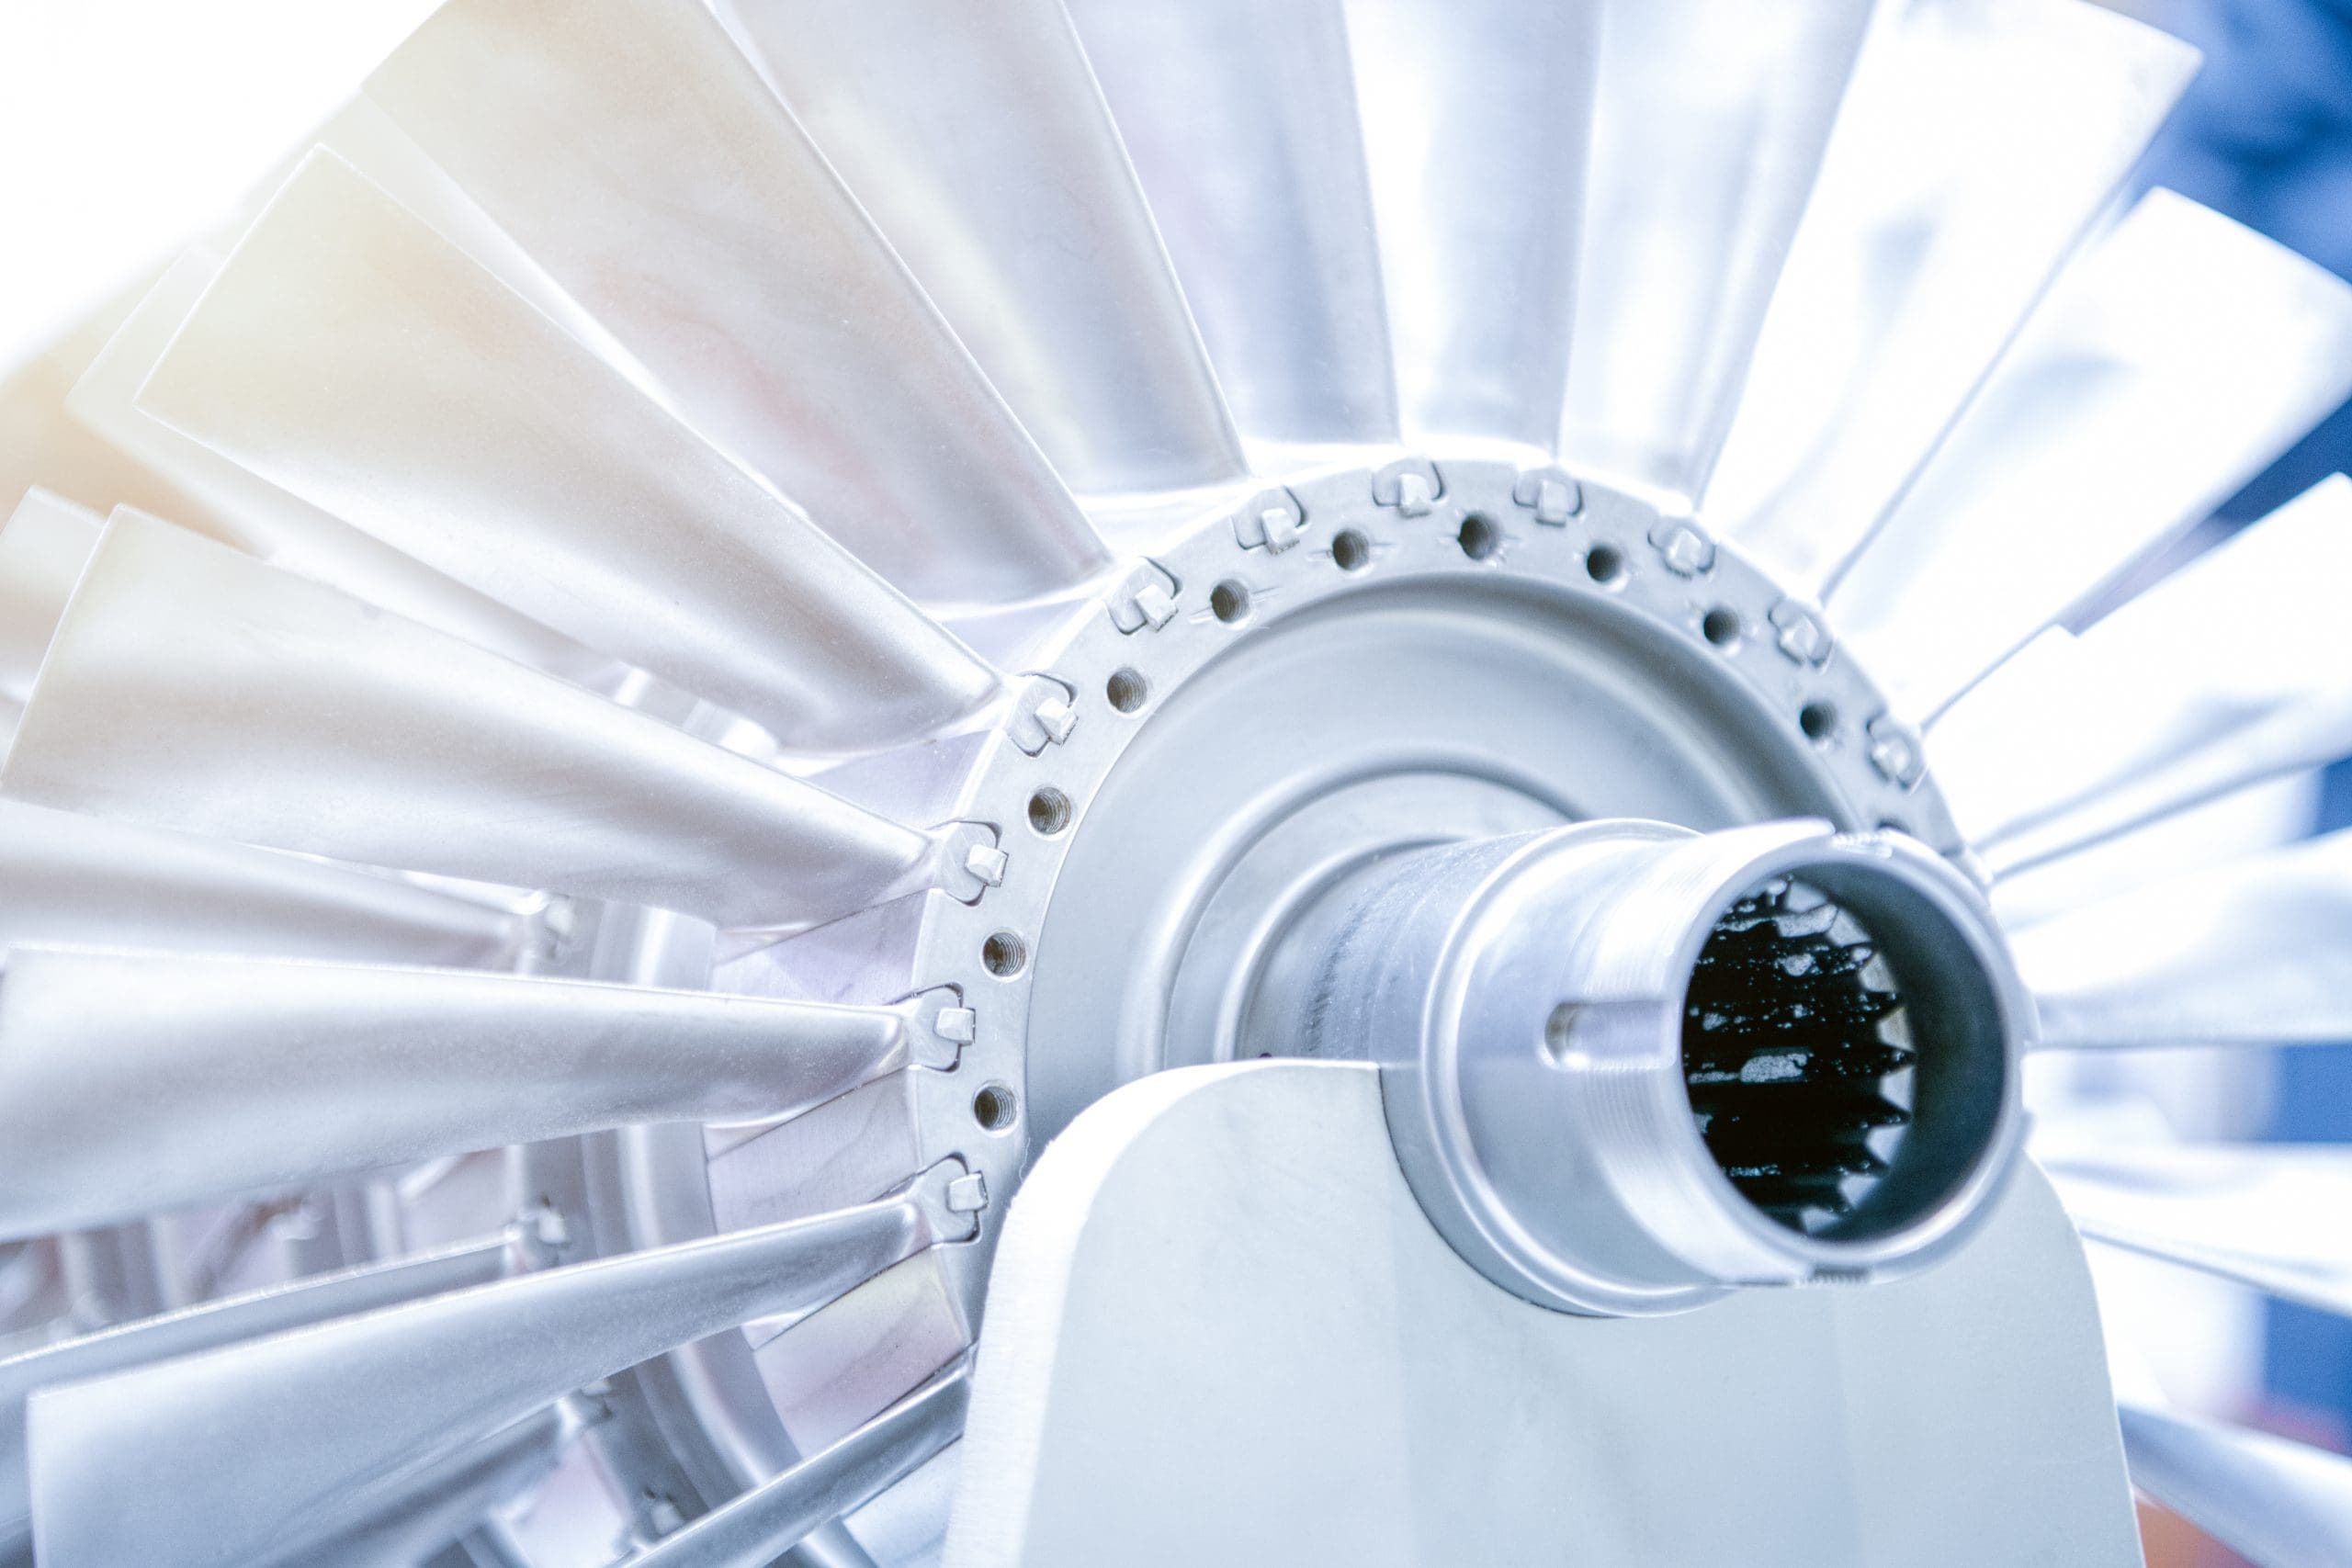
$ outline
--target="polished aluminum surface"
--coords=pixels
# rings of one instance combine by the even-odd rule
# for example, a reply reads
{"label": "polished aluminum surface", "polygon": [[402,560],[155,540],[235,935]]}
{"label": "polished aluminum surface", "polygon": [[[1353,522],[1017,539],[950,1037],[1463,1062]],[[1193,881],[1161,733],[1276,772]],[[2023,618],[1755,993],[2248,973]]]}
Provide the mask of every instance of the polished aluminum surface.
{"label": "polished aluminum surface", "polygon": [[164,525],[119,514],[111,524],[58,636],[0,779],[0,791],[19,799],[345,859],[683,908],[743,926],[825,919],[929,883],[932,840],[781,773],[429,629]]}
{"label": "polished aluminum surface", "polygon": [[[1750,0],[1640,0],[1604,6],[1589,174],[1582,186],[1584,218],[1560,450],[1575,462],[1695,501],[1727,433],[1775,285],[1815,182],[1834,119],[1875,4],[1871,0],[1757,6]],[[1540,212],[1566,202],[1563,187],[1526,171],[1513,185],[1516,199]],[[1481,82],[1460,88],[1464,110],[1484,116],[1490,94]],[[1459,228],[1432,237],[1432,243],[1460,243]],[[1434,19],[1442,7],[1416,6]]]}
{"label": "polished aluminum surface", "polygon": [[[1380,1061],[1397,1156],[1430,1219],[1472,1265],[1513,1294],[1566,1311],[1639,1315],[1687,1310],[1739,1285],[1898,1275],[1946,1256],[1975,1231],[2005,1180],[2021,1133],[2018,1056],[2034,1024],[1989,911],[1967,880],[1924,849],[1889,835],[1836,835],[1822,822],[1773,823],[1701,835],[1659,824],[1606,820],[1390,856],[1335,886],[1289,934],[1304,956],[1276,964],[1261,1029],[1238,1052]],[[1910,1122],[1882,1181],[1843,1219],[1807,1232],[1777,1222],[1738,1192],[1704,1142],[1686,1082],[1685,1000],[1694,966],[1717,921],[1737,900],[1779,877],[1801,878],[1852,915],[1892,966],[1917,1061]]]}
{"label": "polished aluminum surface", "polygon": [[858,1508],[960,1438],[969,1397],[969,1362],[960,1362],[842,1438],[693,1523],[633,1561],[634,1568],[767,1568],[823,1524]]}
{"label": "polished aluminum surface", "polygon": [[0,1236],[16,1237],[84,1227],[234,1192],[311,1184],[333,1175],[642,1122],[746,1121],[797,1113],[907,1064],[909,1017],[899,1012],[449,970],[17,946],[0,973],[0,1139],[22,1164],[0,1201]]}
{"label": "polished aluminum surface", "polygon": [[504,963],[524,942],[523,923],[512,911],[416,885],[222,840],[0,798],[0,949],[28,942],[155,949],[265,953],[292,957],[341,958],[445,964]]}
{"label": "polished aluminum surface", "polygon": [[1709,521],[1753,551],[1797,592],[1815,597],[1890,509],[1942,437],[2063,263],[2105,209],[2196,71],[2198,51],[2143,23],[2083,0],[1911,0],[1866,45],[1763,326],[1738,412],[1704,497]]}
{"label": "polished aluminum surface", "polygon": [[41,1387],[92,1378],[494,1280],[508,1272],[516,1244],[503,1235],[381,1264],[365,1266],[277,1288],[197,1304],[166,1315],[132,1322],[0,1360],[0,1560],[28,1544],[31,1529],[25,1419],[27,1401]]}
{"label": "polished aluminum surface", "polygon": [[267,1556],[252,1561],[248,1568],[309,1568],[328,1562],[339,1568],[408,1568],[445,1551],[458,1551],[469,1564],[481,1564],[464,1537],[546,1479],[582,1425],[567,1406],[558,1405],[539,1412],[487,1438],[401,1477],[394,1485],[359,1495],[325,1511],[322,1529]]}
{"label": "polished aluminum surface", "polygon": [[1191,314],[1062,0],[872,0],[811,6],[786,0],[740,0],[735,8],[764,69],[800,122],[1069,487],[1082,495],[1182,489],[1237,480],[1245,470],[1237,435]]}
{"label": "polished aluminum surface", "polygon": [[0,704],[20,707],[25,704],[54,627],[96,541],[100,526],[98,514],[37,486],[20,500],[0,531]]}
{"label": "polished aluminum surface", "polygon": [[1403,423],[1408,440],[1474,435],[1549,450],[1558,436],[1578,298],[1578,238],[1586,209],[1600,14],[1600,0],[1451,0],[1442,7],[1409,0],[1348,0],[1347,11]]}
{"label": "polished aluminum surface", "polygon": [[821,527],[907,592],[927,601],[978,603],[1032,595],[1081,579],[1106,562],[1102,547],[1046,459],[800,128],[702,4],[642,5],[630,0],[453,0],[371,77],[368,93],[658,377],[687,418],[805,505]]}
{"label": "polished aluminum surface", "polygon": [[2352,479],[2339,474],[2218,545],[2075,637],[2052,632],[2028,646],[1947,713],[1929,733],[1939,774],[1988,866],[2006,875],[2265,778],[2324,764],[2352,748],[2352,665],[2345,659],[2340,590],[2352,577]]}
{"label": "polished aluminum surface", "polygon": [[1343,0],[1189,0],[1183,5],[1138,5],[1130,0],[1071,0],[1069,6],[1242,434],[1256,441],[1306,445],[1393,442],[1399,432],[1384,294]]}
{"label": "polished aluminum surface", "polygon": [[2152,1498],[2262,1568],[2335,1568],[2352,1558],[2352,1461],[2337,1454],[2267,1433],[2239,1429],[2144,1406],[2126,1405],[2120,1413],[2132,1483]]}
{"label": "polished aluminum surface", "polygon": [[[114,1568],[132,1561],[160,1568],[245,1561],[288,1551],[360,1495],[503,1428],[575,1388],[753,1317],[806,1314],[896,1261],[970,1229],[942,1200],[949,1171],[938,1171],[896,1197],[812,1219],[541,1272],[35,1393],[29,1413],[37,1549],[50,1568]],[[210,1480],[199,1492],[159,1488],[127,1496],[118,1483],[127,1466],[151,1475],[187,1474],[200,1464]],[[233,1471],[208,1462],[224,1452],[240,1456]]]}
{"label": "polished aluminum surface", "polygon": [[1912,719],[1923,723],[2005,657],[2203,518],[2352,393],[2352,285],[2235,222],[2165,190],[2155,190],[2066,267],[1915,486],[1829,592],[1828,609],[1844,639],[1881,677]]}
{"label": "polished aluminum surface", "polygon": [[275,483],[560,631],[757,720],[787,743],[821,752],[906,739],[968,714],[992,693],[995,673],[844,549],[338,157],[322,150],[303,163],[216,277],[140,392],[140,408]]}

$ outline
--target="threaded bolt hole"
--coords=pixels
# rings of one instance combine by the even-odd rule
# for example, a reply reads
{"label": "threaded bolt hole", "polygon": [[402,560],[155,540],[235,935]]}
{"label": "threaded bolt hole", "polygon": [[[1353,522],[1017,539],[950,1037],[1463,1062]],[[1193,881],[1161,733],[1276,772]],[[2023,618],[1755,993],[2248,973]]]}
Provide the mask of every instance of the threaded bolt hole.
{"label": "threaded bolt hole", "polygon": [[1350,529],[1341,531],[1333,537],[1331,553],[1334,563],[1344,571],[1356,572],[1366,569],[1372,562],[1372,547],[1369,538],[1361,531]]}
{"label": "threaded bolt hole", "polygon": [[1041,836],[1050,837],[1059,834],[1069,826],[1073,812],[1069,796],[1057,789],[1048,786],[1035,791],[1027,803],[1027,816],[1031,828]]}
{"label": "threaded bolt hole", "polygon": [[1239,623],[1247,618],[1252,607],[1251,593],[1247,585],[1237,580],[1227,580],[1216,584],[1210,593],[1211,611],[1218,621],[1229,625]]}
{"label": "threaded bolt hole", "polygon": [[1834,737],[1838,728],[1838,716],[1836,707],[1829,703],[1818,701],[1807,704],[1800,710],[1798,720],[1801,730],[1808,739],[1817,743],[1825,742]]}
{"label": "threaded bolt hole", "polygon": [[1457,536],[1457,541],[1464,555],[1473,561],[1485,561],[1493,558],[1502,544],[1502,532],[1492,520],[1481,514],[1472,513],[1464,518]]}
{"label": "threaded bolt hole", "polygon": [[1727,606],[1717,605],[1705,612],[1701,620],[1701,631],[1706,641],[1719,649],[1729,650],[1736,647],[1741,640],[1743,632],[1742,623],[1737,612]]}
{"label": "threaded bolt hole", "polygon": [[1020,936],[1011,931],[998,931],[988,938],[982,945],[982,962],[989,973],[1001,978],[1010,978],[1021,973],[1027,961],[1026,944]]}
{"label": "threaded bolt hole", "polygon": [[1556,1065],[1566,1066],[1574,1050],[1574,1027],[1580,1010],[1575,1002],[1562,1002],[1554,1008],[1546,1019],[1542,1042],[1546,1055]]}
{"label": "threaded bolt hole", "polygon": [[1011,1088],[1000,1083],[992,1083],[979,1089],[973,1100],[973,1114],[978,1124],[985,1131],[995,1133],[1006,1131],[1013,1124],[1017,1114],[1017,1100]]}
{"label": "threaded bolt hole", "polygon": [[1105,696],[1114,709],[1124,714],[1131,714],[1140,709],[1148,700],[1149,688],[1146,678],[1136,670],[1123,667],[1110,674],[1105,684]]}
{"label": "threaded bolt hole", "polygon": [[1613,546],[1600,544],[1592,547],[1587,553],[1585,565],[1589,576],[1594,582],[1609,585],[1622,581],[1627,569],[1623,553]]}

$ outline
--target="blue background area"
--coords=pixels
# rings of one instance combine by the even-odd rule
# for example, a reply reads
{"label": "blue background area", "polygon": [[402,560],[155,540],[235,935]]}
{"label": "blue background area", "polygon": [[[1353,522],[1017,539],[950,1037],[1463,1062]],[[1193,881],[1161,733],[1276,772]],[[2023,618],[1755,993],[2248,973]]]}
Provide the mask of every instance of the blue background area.
{"label": "blue background area", "polygon": [[[2352,0],[2185,0],[2177,10],[2154,19],[2205,50],[2206,65],[2147,161],[2144,183],[2172,187],[2272,237],[2352,279]],[[2331,1412],[2352,1434],[2352,1322],[2272,1302],[2268,1310],[2266,1381],[2271,1395],[2314,1412]],[[2282,1052],[2272,1134],[2287,1142],[2352,1142],[2352,1047]],[[2250,522],[2335,471],[2352,469],[2352,402],[2347,404],[2222,509],[2226,517]],[[2330,770],[2317,827],[2352,827],[2352,761]],[[2352,1215],[2325,1215],[2317,1222],[2352,1224]],[[2346,658],[2352,660],[2352,624],[2347,624]]]}

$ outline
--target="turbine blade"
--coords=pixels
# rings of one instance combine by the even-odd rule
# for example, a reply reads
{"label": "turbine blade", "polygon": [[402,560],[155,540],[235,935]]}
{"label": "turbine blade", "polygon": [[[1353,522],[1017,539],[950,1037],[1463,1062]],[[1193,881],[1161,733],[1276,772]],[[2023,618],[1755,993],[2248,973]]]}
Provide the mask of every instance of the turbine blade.
{"label": "turbine blade", "polygon": [[250,1568],[306,1568],[327,1562],[340,1568],[415,1568],[550,1474],[583,1425],[566,1406],[558,1405],[537,1413],[502,1432],[425,1466],[355,1510],[329,1509],[327,1524],[310,1536],[252,1564]]}
{"label": "turbine blade", "polygon": [[28,943],[256,953],[288,956],[457,964],[491,963],[511,955],[520,938],[519,922],[505,910],[416,886],[239,844],[0,799],[0,949]]}
{"label": "turbine blade", "polygon": [[1379,257],[1342,0],[1296,0],[1272,6],[1248,0],[1192,0],[1181,6],[1137,6],[1127,0],[1073,0],[1070,8],[1238,425],[1251,440],[1289,445],[1395,443],[1399,432]]}
{"label": "turbine blade", "polygon": [[2352,673],[2343,660],[2338,585],[2352,579],[2352,479],[2338,475],[2208,551],[2072,639],[2051,633],[2005,663],[1959,702],[1933,727],[1939,777],[1973,845],[1998,875],[2075,850],[2259,780],[2324,763],[2352,749]]}
{"label": "turbine blade", "polygon": [[96,514],[38,486],[27,492],[0,531],[0,698],[20,708],[26,701],[54,628],[98,536],[101,523]]}
{"label": "turbine blade", "polygon": [[2083,0],[1944,0],[1907,6],[1866,46],[1763,328],[1745,390],[1705,501],[1713,526],[1774,568],[1785,585],[1814,598],[1886,513],[2124,178],[2195,73],[2197,51],[2143,24]]}
{"label": "turbine blade", "polygon": [[1351,0],[1347,7],[1402,419],[1408,439],[1451,435],[1495,437],[1548,450],[1558,439],[1577,300],[1578,236],[1585,209],[1601,7],[1598,0],[1459,0],[1440,8],[1413,0]]}
{"label": "turbine blade", "polygon": [[2043,1161],[2069,1213],[2085,1236],[2240,1282],[2266,1293],[2339,1315],[2352,1315],[2352,1254],[2334,1225],[2313,1223],[2314,1217],[2337,1213],[2352,1194],[2352,1151],[2342,1147],[2190,1145],[2109,1146],[2048,1157]]}
{"label": "turbine blade", "polygon": [[[1692,499],[1700,495],[1734,415],[1747,367],[1873,9],[1872,0],[1835,0],[1799,6],[1756,6],[1745,0],[1646,0],[1605,8],[1590,175],[1585,183],[1581,273],[1574,307],[1574,351],[1560,444],[1567,458]],[[1517,183],[1511,195],[1521,206],[1564,204],[1566,184]],[[1483,119],[1489,118],[1486,95],[1475,86],[1463,102]]]}
{"label": "turbine blade", "polygon": [[368,81],[368,94],[662,382],[685,416],[808,507],[822,526],[905,591],[928,601],[976,604],[1031,595],[1072,583],[1105,564],[1103,547],[1027,434],[774,93],[703,5],[642,5],[634,0],[458,0],[440,8]]}
{"label": "turbine blade", "polygon": [[[365,1514],[427,1466],[529,1416],[567,1393],[676,1348],[760,1317],[807,1313],[929,1245],[968,1236],[973,1226],[945,1206],[954,1165],[938,1168],[888,1199],[807,1220],[548,1270],[35,1393],[29,1424],[37,1551],[47,1568],[109,1568],[133,1562],[157,1568],[275,1559],[334,1520]],[[178,1477],[178,1485],[124,1490],[122,1476]]]}
{"label": "turbine blade", "polygon": [[538,669],[584,682],[610,670],[613,662],[289,494],[139,410],[136,396],[220,266],[219,256],[194,247],[170,264],[93,360],[67,397],[66,410],[76,422],[122,454],[162,477],[205,509],[201,531],[255,555]]}
{"label": "turbine blade", "polygon": [[26,1406],[33,1393],[44,1387],[85,1380],[498,1280],[506,1273],[514,1247],[503,1234],[395,1262],[373,1265],[205,1303],[156,1318],[135,1322],[0,1360],[0,1562],[30,1540],[30,1498],[26,1462]]}
{"label": "turbine blade", "polygon": [[907,739],[970,712],[993,691],[994,672],[803,517],[331,152],[306,159],[215,279],[140,393],[139,406],[167,424],[380,539],[563,632],[757,720],[787,744],[838,750]]}
{"label": "turbine blade", "polygon": [[58,634],[0,777],[0,792],[23,800],[345,859],[668,908],[741,926],[814,924],[927,885],[946,844],[595,696],[168,525],[121,513],[110,523]]}
{"label": "turbine blade", "polygon": [[77,1229],[237,1192],[306,1185],[340,1174],[643,1122],[737,1121],[791,1115],[909,1063],[910,1016],[895,1010],[829,1006],[466,971],[21,947],[9,953],[0,985],[0,1141],[16,1173],[0,1202],[0,1238]]}
{"label": "turbine blade", "polygon": [[2152,191],[2116,229],[2068,266],[1912,490],[1830,592],[1829,607],[1841,634],[1902,709],[1925,721],[2041,628],[2075,612],[2132,568],[2204,517],[2352,392],[2352,286],[2266,239],[2180,197]]}
{"label": "turbine blade", "polygon": [[2036,995],[2042,1046],[2126,1047],[2173,1044],[2331,1043],[2352,1039],[2352,829],[2346,829],[2074,910],[2011,935],[2020,971]]}
{"label": "turbine blade", "polygon": [[2132,1481],[2139,1490],[2259,1568],[2335,1568],[2352,1560],[2352,1461],[2292,1440],[2128,1404],[2119,1411]]}
{"label": "turbine blade", "polygon": [[820,1527],[862,1506],[910,1473],[960,1437],[968,1401],[968,1361],[960,1361],[847,1436],[663,1540],[633,1562],[632,1568],[766,1568]]}
{"label": "turbine blade", "polygon": [[1231,420],[1161,242],[1061,0],[1001,0],[981,8],[956,0],[879,0],[831,7],[752,0],[735,7],[760,62],[806,130],[921,283],[1067,483],[1082,493],[1107,494],[1190,488],[1240,480],[1246,471]]}

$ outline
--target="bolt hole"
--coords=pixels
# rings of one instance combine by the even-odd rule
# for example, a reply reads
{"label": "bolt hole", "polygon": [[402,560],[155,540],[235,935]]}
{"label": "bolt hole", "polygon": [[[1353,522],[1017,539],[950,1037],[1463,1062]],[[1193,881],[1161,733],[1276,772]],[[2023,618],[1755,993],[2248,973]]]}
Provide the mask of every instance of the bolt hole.
{"label": "bolt hole", "polygon": [[1563,1002],[1556,1006],[1547,1018],[1543,1035],[1543,1045],[1546,1054],[1555,1064],[1566,1065],[1571,1054],[1574,1027],[1579,1008],[1575,1002]]}
{"label": "bolt hole", "polygon": [[1626,568],[1623,556],[1616,547],[1603,544],[1591,547],[1586,557],[1586,570],[1592,581],[1605,585],[1619,581],[1624,575]]}
{"label": "bolt hole", "polygon": [[1018,935],[1010,931],[999,931],[989,937],[983,944],[982,956],[984,965],[992,976],[1008,978],[1019,974],[1025,965],[1027,955],[1025,944]]}
{"label": "bolt hole", "polygon": [[1809,739],[1816,742],[1826,741],[1837,732],[1838,716],[1835,706],[1826,702],[1814,702],[1806,705],[1801,709],[1798,718],[1801,730]]}
{"label": "bolt hole", "polygon": [[1334,536],[1331,550],[1333,560],[1342,570],[1352,572],[1363,570],[1371,564],[1372,547],[1369,538],[1360,531],[1351,529],[1341,531]]}
{"label": "bolt hole", "polygon": [[1251,606],[1251,596],[1248,586],[1236,580],[1227,580],[1216,585],[1210,595],[1211,609],[1216,619],[1227,625],[1239,623],[1249,615]]}
{"label": "bolt hole", "polygon": [[1743,628],[1739,615],[1728,606],[1718,605],[1708,610],[1701,620],[1701,632],[1709,643],[1720,649],[1728,649],[1735,648],[1740,640]]}
{"label": "bolt hole", "polygon": [[1017,1099],[1009,1088],[1001,1084],[990,1084],[980,1089],[972,1101],[975,1120],[981,1128],[992,1133],[1004,1131],[1013,1123],[1017,1111]]}
{"label": "bolt hole", "polygon": [[1457,536],[1457,541],[1464,554],[1472,560],[1482,561],[1491,558],[1499,548],[1502,541],[1501,531],[1491,520],[1480,514],[1474,513],[1464,518]]}
{"label": "bolt hole", "polygon": [[1068,796],[1057,789],[1046,787],[1038,790],[1030,797],[1026,810],[1031,828],[1041,836],[1051,837],[1063,831],[1069,825],[1071,816],[1071,805]]}
{"label": "bolt hole", "polygon": [[1132,714],[1141,708],[1148,697],[1148,684],[1141,673],[1131,668],[1122,668],[1113,672],[1106,681],[1105,693],[1108,701],[1117,712]]}

